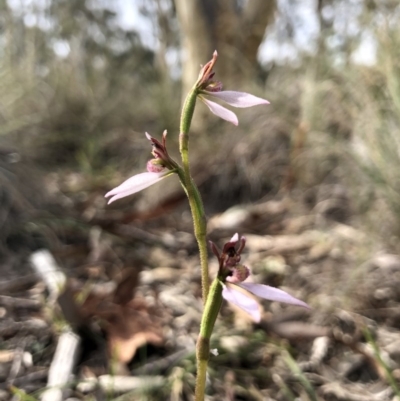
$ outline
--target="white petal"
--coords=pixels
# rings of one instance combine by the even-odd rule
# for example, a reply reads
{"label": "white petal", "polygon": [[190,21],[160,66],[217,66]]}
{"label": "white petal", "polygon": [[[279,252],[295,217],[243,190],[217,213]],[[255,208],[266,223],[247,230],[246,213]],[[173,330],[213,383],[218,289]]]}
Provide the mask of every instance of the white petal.
{"label": "white petal", "polygon": [[225,120],[232,123],[237,126],[238,125],[238,121],[237,117],[233,112],[218,104],[202,97],[199,98],[205,103],[212,113]]}
{"label": "white petal", "polygon": [[229,242],[231,243],[235,243],[239,241],[239,234],[237,233],[235,233],[232,237]]}
{"label": "white petal", "polygon": [[245,283],[243,282],[238,285],[255,295],[268,300],[286,303],[301,306],[310,309],[309,305],[302,301],[298,299],[279,289],[270,286],[259,284],[249,283]]}
{"label": "white petal", "polygon": [[220,92],[207,92],[207,95],[215,97],[224,101],[230,105],[234,107],[241,108],[245,108],[263,104],[268,104],[270,103],[266,100],[244,92],[230,91],[222,91]]}
{"label": "white petal", "polygon": [[254,321],[258,323],[261,319],[260,308],[258,303],[253,299],[247,296],[239,291],[234,289],[234,287],[224,285],[223,291],[222,292],[222,296],[228,301],[234,304],[244,310],[251,315]]}
{"label": "white petal", "polygon": [[168,171],[164,171],[162,172],[147,172],[136,175],[130,178],[125,181],[120,185],[107,193],[104,197],[113,197],[108,201],[108,205],[116,200],[130,195],[140,191],[156,183],[168,175]]}

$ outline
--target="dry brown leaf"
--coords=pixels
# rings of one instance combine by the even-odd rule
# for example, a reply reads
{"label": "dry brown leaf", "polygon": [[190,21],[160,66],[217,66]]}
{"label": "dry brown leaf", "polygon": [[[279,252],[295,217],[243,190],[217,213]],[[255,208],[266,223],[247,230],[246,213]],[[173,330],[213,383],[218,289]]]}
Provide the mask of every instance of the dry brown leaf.
{"label": "dry brown leaf", "polygon": [[134,268],[125,268],[121,273],[118,278],[118,284],[113,296],[113,302],[120,305],[125,305],[133,299],[135,290],[138,284],[139,270]]}
{"label": "dry brown leaf", "polygon": [[155,318],[154,311],[150,311],[143,300],[135,299],[125,306],[118,306],[112,315],[107,316],[105,329],[107,333],[108,343],[110,354],[120,362],[127,363],[133,358],[138,348],[148,343],[158,346],[162,344],[163,339],[162,334],[161,327]]}
{"label": "dry brown leaf", "polygon": [[134,356],[138,348],[148,343],[158,346],[162,344],[163,340],[161,327],[158,321],[156,310],[150,309],[144,299],[134,298],[134,294],[138,281],[139,270],[132,268],[126,268],[116,278],[118,283],[114,291],[95,291],[94,286],[89,289],[70,280],[59,298],[59,302],[66,318],[75,328],[87,326],[91,319],[96,320],[106,333],[109,354],[117,362],[124,364],[128,363]]}
{"label": "dry brown leaf", "polygon": [[152,344],[156,346],[160,346],[162,344],[163,340],[161,336],[153,332],[149,331],[150,332],[141,332],[134,334],[130,337],[126,338],[115,336],[109,336],[109,344],[110,354],[114,357],[120,362],[124,363],[128,363],[133,357],[136,353],[137,349],[147,344]]}

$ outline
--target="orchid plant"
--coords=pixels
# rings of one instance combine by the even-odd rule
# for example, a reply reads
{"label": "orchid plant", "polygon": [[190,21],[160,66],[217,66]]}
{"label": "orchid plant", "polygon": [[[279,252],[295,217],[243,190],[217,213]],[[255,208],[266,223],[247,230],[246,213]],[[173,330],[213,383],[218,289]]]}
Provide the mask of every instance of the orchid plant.
{"label": "orchid plant", "polygon": [[198,189],[191,176],[188,150],[190,125],[198,98],[205,103],[212,113],[229,122],[238,125],[237,116],[231,111],[208,98],[218,99],[234,107],[242,108],[270,104],[267,100],[243,92],[231,91],[222,91],[222,82],[214,80],[215,73],[213,69],[218,57],[216,50],[211,60],[202,67],[198,78],[185,100],[181,115],[179,141],[181,164],[172,159],[168,153],[166,145],[167,131],[163,133],[161,142],[146,133],[147,139],[151,142],[153,159],[149,160],[147,164],[147,171],[133,176],[106,194],[109,203],[140,191],[171,175],[177,174],[188,199],[194,224],[194,233],[198,244],[200,257],[202,284],[202,293],[204,308],[196,350],[197,368],[197,375],[195,397],[195,401],[203,401],[205,395],[206,375],[210,351],[210,340],[217,317],[224,299],[246,311],[257,324],[261,319],[260,305],[249,293],[268,300],[282,302],[308,308],[307,304],[300,300],[279,289],[265,285],[245,281],[250,278],[250,269],[241,263],[241,255],[246,243],[245,238],[236,234],[226,243],[220,252],[214,243],[210,241],[210,246],[212,251],[218,259],[219,267],[218,272],[211,285],[209,280],[208,259],[206,235],[206,220],[202,200]]}

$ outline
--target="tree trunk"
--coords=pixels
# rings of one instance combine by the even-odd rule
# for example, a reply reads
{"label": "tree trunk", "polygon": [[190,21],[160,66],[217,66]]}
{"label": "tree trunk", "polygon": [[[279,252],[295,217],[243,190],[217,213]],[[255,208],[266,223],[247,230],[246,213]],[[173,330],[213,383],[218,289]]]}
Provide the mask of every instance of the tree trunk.
{"label": "tree trunk", "polygon": [[217,79],[222,80],[225,86],[234,89],[239,89],[231,84],[239,80],[253,78],[257,69],[257,55],[258,49],[263,39],[266,27],[272,22],[276,8],[276,0],[248,0],[242,9],[238,8],[236,0],[175,0],[175,4],[178,18],[180,24],[182,41],[182,48],[184,55],[182,66],[183,93],[186,94],[195,81],[199,72],[199,67],[211,58],[212,52],[216,49],[220,56],[216,66]]}
{"label": "tree trunk", "polygon": [[211,57],[213,49],[212,37],[203,7],[203,1],[199,0],[176,0],[175,2],[181,30],[182,46],[183,51],[182,70],[183,95],[185,96],[195,82],[200,70],[200,65],[205,64]]}

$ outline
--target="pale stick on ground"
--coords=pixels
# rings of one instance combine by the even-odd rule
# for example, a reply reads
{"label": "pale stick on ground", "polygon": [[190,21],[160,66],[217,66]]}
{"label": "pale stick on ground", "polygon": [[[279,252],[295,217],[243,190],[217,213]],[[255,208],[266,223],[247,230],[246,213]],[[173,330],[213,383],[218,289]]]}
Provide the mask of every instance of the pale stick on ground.
{"label": "pale stick on ground", "polygon": [[164,377],[160,376],[143,376],[139,377],[123,376],[103,375],[96,378],[90,378],[80,382],[77,386],[77,390],[84,393],[88,393],[94,390],[98,386],[106,393],[114,393],[119,394],[131,391],[148,389],[149,388],[160,387],[164,385],[166,381]]}
{"label": "pale stick on ground", "polygon": [[57,264],[54,258],[48,250],[40,250],[33,253],[30,257],[30,261],[33,268],[35,272],[39,274],[39,275],[46,285],[49,292],[49,301],[55,302],[60,292],[63,288],[66,281],[66,277]]}
{"label": "pale stick on ground", "polygon": [[[75,365],[79,352],[80,338],[67,326],[59,338],[56,350],[49,370],[47,386],[49,388],[42,394],[41,401],[62,401],[63,397],[62,388],[66,386],[71,381],[73,369]],[[58,266],[55,260],[49,251],[45,250],[40,250],[31,255],[30,261],[34,269],[41,277],[46,284],[50,294],[49,298],[53,302],[55,302],[66,281],[66,277]]]}

